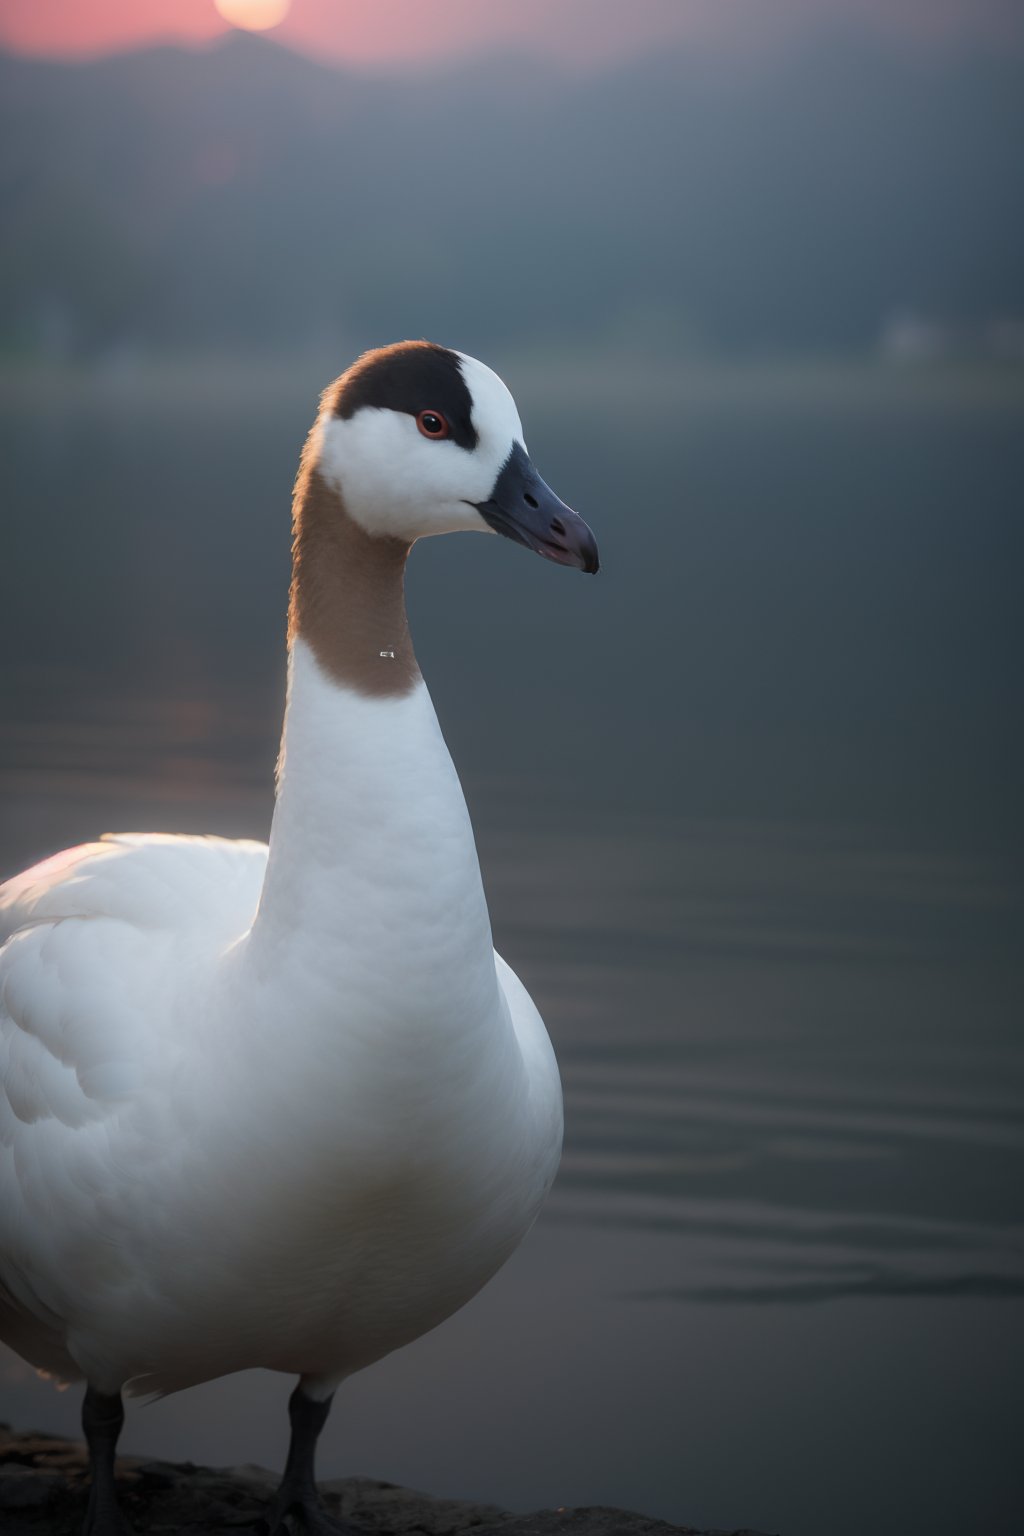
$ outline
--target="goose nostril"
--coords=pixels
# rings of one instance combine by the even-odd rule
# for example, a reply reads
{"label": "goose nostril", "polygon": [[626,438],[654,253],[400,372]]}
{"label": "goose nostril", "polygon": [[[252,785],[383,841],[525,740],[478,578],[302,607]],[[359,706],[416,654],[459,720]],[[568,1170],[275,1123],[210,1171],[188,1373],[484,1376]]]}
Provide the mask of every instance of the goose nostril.
{"label": "goose nostril", "polygon": [[538,501],[528,492],[524,492],[524,499],[527,505],[533,509],[537,509],[539,505]]}
{"label": "goose nostril", "polygon": [[565,526],[560,518],[554,517],[551,522],[551,530],[561,536],[565,536]]}

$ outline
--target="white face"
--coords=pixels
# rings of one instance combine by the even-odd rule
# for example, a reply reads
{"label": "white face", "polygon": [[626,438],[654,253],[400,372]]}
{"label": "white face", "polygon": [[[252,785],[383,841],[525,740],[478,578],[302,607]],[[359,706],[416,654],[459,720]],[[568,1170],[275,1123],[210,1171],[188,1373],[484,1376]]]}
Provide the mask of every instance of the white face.
{"label": "white face", "polygon": [[[459,530],[491,531],[474,504],[486,502],[515,444],[525,447],[522,427],[514,399],[500,378],[480,361],[459,353],[459,367],[472,402],[472,425],[478,437],[474,447],[463,447],[452,437],[436,440],[424,435],[411,411],[364,405],[345,420],[325,404],[318,422],[320,438],[318,462],[321,473],[342,495],[347,513],[370,534],[395,536],[410,541],[425,536]],[[424,398],[421,409],[443,411],[443,401]]]}

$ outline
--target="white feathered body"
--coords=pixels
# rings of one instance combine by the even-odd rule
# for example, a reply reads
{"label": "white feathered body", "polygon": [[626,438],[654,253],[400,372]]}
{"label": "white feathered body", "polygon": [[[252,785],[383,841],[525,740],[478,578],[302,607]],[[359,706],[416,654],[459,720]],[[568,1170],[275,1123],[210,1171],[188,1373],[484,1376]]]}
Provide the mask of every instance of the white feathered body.
{"label": "white feathered body", "polygon": [[329,681],[299,638],[293,650],[282,774],[269,853],[261,843],[125,835],[58,855],[0,890],[0,1034],[0,1336],[36,1365],[68,1380],[84,1375],[103,1390],[167,1391],[254,1366],[338,1380],[417,1336],[459,1308],[500,1266],[530,1226],[555,1173],[562,1135],[558,1074],[544,1027],[525,990],[493,950],[468,812],[424,685],[401,698],[362,697]]}

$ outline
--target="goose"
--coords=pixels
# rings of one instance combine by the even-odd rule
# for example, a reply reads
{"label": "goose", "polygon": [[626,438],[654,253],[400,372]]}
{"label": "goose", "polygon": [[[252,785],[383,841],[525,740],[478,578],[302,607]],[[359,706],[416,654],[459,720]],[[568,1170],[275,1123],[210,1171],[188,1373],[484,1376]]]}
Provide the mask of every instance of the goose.
{"label": "goose", "polygon": [[268,1530],[340,1531],[315,1488],[314,1449],[339,1383],[439,1324],[469,1300],[508,1258],[534,1221],[560,1161],[562,1109],[558,1068],[544,1025],[525,987],[494,950],[472,829],[458,778],[414,655],[403,597],[405,562],[416,539],[457,530],[495,531],[562,566],[597,572],[598,550],[589,526],[551,491],[531,464],[513,396],[481,361],[427,341],[409,341],[366,353],[326,389],[300,459],[294,494],[286,711],[269,843],[154,834],[116,834],[57,854],[0,886],[0,1337],[45,1376],[86,1384],[81,1415],[92,1474],[83,1530],[91,1536],[128,1531],[114,1488],[114,1452],[124,1418],[123,1395],[161,1395],[252,1367],[294,1376],[286,1468],[268,1514]]}

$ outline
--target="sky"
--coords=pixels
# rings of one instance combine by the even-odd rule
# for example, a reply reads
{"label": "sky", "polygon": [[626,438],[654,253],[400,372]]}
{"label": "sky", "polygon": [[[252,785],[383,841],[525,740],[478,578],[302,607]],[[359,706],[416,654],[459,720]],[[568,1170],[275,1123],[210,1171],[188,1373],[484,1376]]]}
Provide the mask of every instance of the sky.
{"label": "sky", "polygon": [[[218,0],[225,13],[287,12],[270,33],[279,42],[325,60],[359,66],[408,66],[502,48],[526,49],[584,69],[677,43],[766,49],[802,30],[828,23],[864,25],[895,45],[944,49],[971,43],[1019,46],[1024,40],[1024,9],[1019,0],[632,0],[627,7],[618,0],[519,0],[513,5],[491,0],[447,0],[444,6],[429,6],[418,0],[302,0]],[[202,47],[232,29],[212,0],[0,0],[0,47],[19,52],[60,57],[83,57],[170,42]]]}

